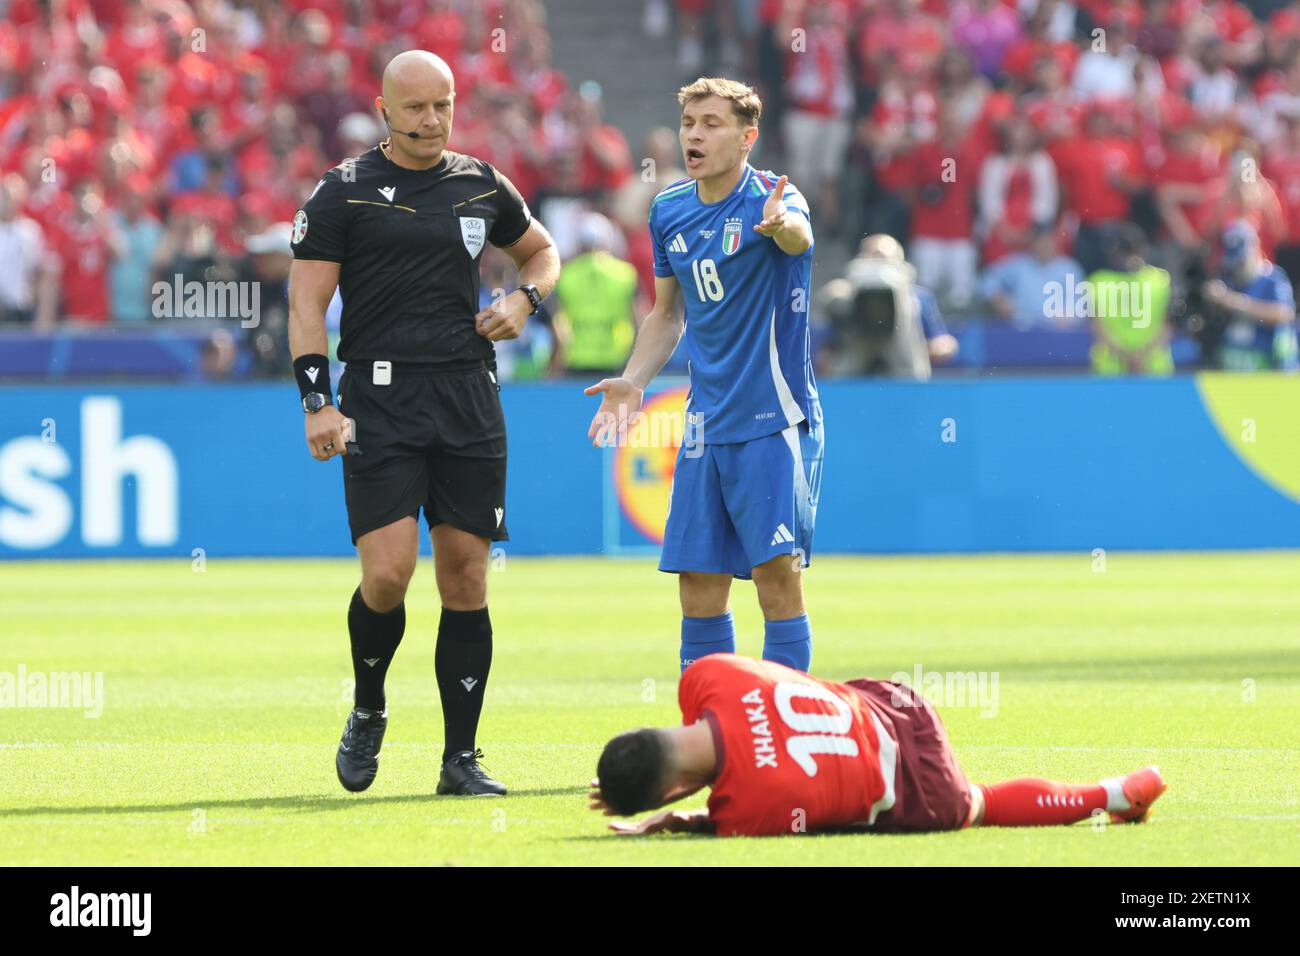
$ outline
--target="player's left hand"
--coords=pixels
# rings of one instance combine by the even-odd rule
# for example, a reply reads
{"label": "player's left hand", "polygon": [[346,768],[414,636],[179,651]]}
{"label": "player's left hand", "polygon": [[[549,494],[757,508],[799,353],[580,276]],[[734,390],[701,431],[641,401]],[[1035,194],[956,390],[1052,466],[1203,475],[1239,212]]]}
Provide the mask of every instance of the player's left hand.
{"label": "player's left hand", "polygon": [[607,816],[611,816],[615,815],[614,811],[608,807],[603,800],[600,790],[599,778],[593,778],[590,784],[589,800],[590,799],[589,809],[599,811]]}
{"label": "player's left hand", "polygon": [[518,338],[532,310],[531,302],[526,294],[517,290],[502,298],[494,300],[488,307],[475,314],[475,324],[477,333],[490,341],[497,341]]}
{"label": "player's left hand", "polygon": [[788,180],[788,176],[782,175],[765,202],[763,209],[763,220],[753,227],[758,233],[769,237],[773,236],[784,226],[787,212],[787,207],[782,198],[783,192]]}

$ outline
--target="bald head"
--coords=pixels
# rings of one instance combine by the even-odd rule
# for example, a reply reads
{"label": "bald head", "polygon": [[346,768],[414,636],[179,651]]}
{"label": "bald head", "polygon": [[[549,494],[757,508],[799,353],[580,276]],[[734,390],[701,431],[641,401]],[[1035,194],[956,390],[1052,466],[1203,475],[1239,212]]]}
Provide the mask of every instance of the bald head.
{"label": "bald head", "polygon": [[887,234],[875,234],[866,237],[861,241],[858,252],[859,257],[882,259],[887,261],[900,262],[905,261],[904,251],[900,243],[893,237]]}
{"label": "bald head", "polygon": [[451,94],[454,89],[454,78],[449,66],[443,59],[432,53],[422,50],[409,50],[398,54],[389,61],[382,76],[382,95],[386,101],[394,101],[409,93],[423,91],[432,94]]}
{"label": "bald head", "polygon": [[389,126],[397,135],[390,138],[390,159],[409,168],[428,168],[438,163],[451,133],[453,116],[454,80],[450,67],[439,57],[425,50],[409,50],[396,55],[386,66],[382,79],[382,95],[376,98],[375,105]]}

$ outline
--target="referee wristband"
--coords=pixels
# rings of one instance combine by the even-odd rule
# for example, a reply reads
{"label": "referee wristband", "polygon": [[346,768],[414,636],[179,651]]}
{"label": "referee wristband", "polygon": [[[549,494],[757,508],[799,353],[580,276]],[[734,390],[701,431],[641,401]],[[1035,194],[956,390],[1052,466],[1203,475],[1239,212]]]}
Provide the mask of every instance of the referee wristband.
{"label": "referee wristband", "polygon": [[297,357],[293,363],[295,377],[302,399],[312,393],[319,393],[329,397],[333,397],[330,383],[329,362],[327,356],[318,354],[308,354]]}

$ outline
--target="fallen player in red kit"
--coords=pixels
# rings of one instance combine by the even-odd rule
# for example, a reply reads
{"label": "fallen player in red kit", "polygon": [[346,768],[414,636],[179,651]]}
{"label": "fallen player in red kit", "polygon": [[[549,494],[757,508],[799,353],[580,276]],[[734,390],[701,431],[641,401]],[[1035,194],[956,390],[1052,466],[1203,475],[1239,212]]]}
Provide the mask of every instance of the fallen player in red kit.
{"label": "fallen player in red kit", "polygon": [[731,835],[767,835],[863,828],[878,832],[957,830],[970,826],[1033,826],[1071,824],[1104,811],[1112,822],[1142,822],[1167,786],[1154,766],[1089,785],[1064,784],[1030,777],[992,785],[970,785],[959,767],[938,714],[924,698],[898,683],[868,679],[839,683],[821,680],[776,663],[714,653],[688,666],[678,687],[683,726],[641,729],[618,735],[605,746],[592,787],[592,807],[609,815],[628,816],[654,809],[710,787],[707,810],[667,811],[637,822],[616,822],[610,828],[625,834],[692,831]]}

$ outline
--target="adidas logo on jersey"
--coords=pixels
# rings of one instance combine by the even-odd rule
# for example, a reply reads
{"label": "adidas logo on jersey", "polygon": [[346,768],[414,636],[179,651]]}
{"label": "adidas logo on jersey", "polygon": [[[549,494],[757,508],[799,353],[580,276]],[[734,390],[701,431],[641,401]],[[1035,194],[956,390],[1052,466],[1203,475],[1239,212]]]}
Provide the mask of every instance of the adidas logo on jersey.
{"label": "adidas logo on jersey", "polygon": [[794,537],[784,524],[780,523],[771,540],[770,544],[774,546],[785,543],[793,543]]}
{"label": "adidas logo on jersey", "polygon": [[672,252],[683,254],[688,252],[687,244],[681,232],[679,232],[668,245],[668,250]]}

